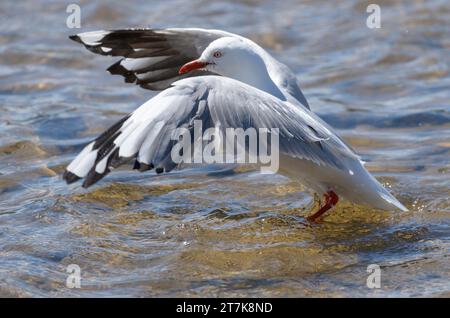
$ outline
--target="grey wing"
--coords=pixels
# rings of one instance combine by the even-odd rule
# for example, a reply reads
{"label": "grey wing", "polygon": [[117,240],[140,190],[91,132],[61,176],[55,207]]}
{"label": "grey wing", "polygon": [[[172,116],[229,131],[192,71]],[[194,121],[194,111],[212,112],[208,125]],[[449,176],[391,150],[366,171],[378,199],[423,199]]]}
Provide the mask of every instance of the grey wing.
{"label": "grey wing", "polygon": [[304,106],[308,109],[310,109],[310,108],[309,104],[300,88],[296,77],[293,75],[286,83],[284,87],[289,94],[291,95]]}
{"label": "grey wing", "polygon": [[[298,102],[308,109],[310,109],[309,104],[302,92],[296,76],[286,65],[276,60],[270,56],[270,63],[269,72],[277,74],[279,76],[274,76],[275,80],[279,86],[289,94],[284,96],[286,96],[288,101],[294,103]],[[294,100],[290,99],[290,96],[292,96]]]}
{"label": "grey wing", "polygon": [[[102,178],[114,168],[131,160],[135,160],[134,167],[142,171],[155,168],[158,173],[172,170],[177,165],[172,161],[171,152],[177,141],[173,139],[173,133],[179,128],[185,128],[192,132],[195,119],[202,121],[202,132],[209,127],[220,127],[223,131],[227,128],[257,129],[266,128],[279,136],[279,152],[294,157],[312,161],[319,165],[331,166],[341,170],[345,168],[344,158],[358,158],[318,117],[308,110],[279,100],[271,95],[235,80],[216,76],[188,78],[175,83],[172,87],[162,92],[144,104],[131,114],[120,121],[91,143],[78,155],[66,169],[64,179],[69,183],[85,178],[83,186],[88,187]],[[274,132],[273,128],[277,128],[279,132]]]}
{"label": "grey wing", "polygon": [[193,88],[188,85],[176,85],[163,91],[131,113],[123,118],[86,146],[80,153],[67,167],[63,177],[68,184],[84,178],[83,187],[89,187],[104,177],[115,168],[134,160],[134,168],[142,172],[153,169],[158,173],[171,171],[177,164],[172,160],[171,152],[176,141],[172,139],[173,134],[177,129],[185,128],[192,132],[194,120],[198,119],[205,124],[204,129],[208,128],[209,116],[205,102],[206,86]]}
{"label": "grey wing", "polygon": [[345,169],[345,162],[348,158],[359,160],[358,156],[346,145],[324,121],[308,109],[296,106],[288,102],[284,102],[266,93],[247,85],[228,78],[215,79],[215,89],[211,89],[209,93],[208,104],[210,115],[215,126],[219,123],[221,127],[240,127],[244,129],[251,128],[278,128],[280,153],[294,157],[312,161],[319,165],[331,166],[340,169]]}
{"label": "grey wing", "polygon": [[104,31],[92,31],[70,36],[71,39],[82,44],[90,51],[98,54],[123,57],[108,68],[109,73],[123,76],[128,83],[134,83],[144,88],[152,90],[162,90],[170,86],[174,81],[187,77],[212,74],[204,71],[196,71],[181,75],[177,74],[182,65],[199,57],[204,49],[213,41],[224,36],[236,36],[225,31],[190,28],[173,28],[171,29],[128,29]]}

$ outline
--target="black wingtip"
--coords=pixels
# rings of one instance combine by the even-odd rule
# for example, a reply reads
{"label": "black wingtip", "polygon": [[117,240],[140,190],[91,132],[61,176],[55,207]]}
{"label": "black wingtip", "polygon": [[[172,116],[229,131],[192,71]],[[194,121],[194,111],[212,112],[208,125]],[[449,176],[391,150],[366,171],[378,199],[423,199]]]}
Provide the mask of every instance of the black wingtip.
{"label": "black wingtip", "polygon": [[63,180],[65,180],[67,184],[71,184],[81,179],[81,178],[71,172],[67,170],[66,170],[63,175]]}
{"label": "black wingtip", "polygon": [[86,176],[85,180],[82,185],[83,188],[87,188],[94,184],[108,174],[111,171],[108,169],[106,169],[104,173],[98,173],[94,170],[91,170],[87,176]]}
{"label": "black wingtip", "polygon": [[144,172],[150,170],[151,170],[155,167],[154,166],[153,164],[146,164],[141,162],[140,165],[139,170],[138,168],[139,172]]}
{"label": "black wingtip", "polygon": [[120,60],[110,66],[107,70],[110,74],[115,75],[120,75],[124,77],[125,78],[125,82],[130,83],[134,83],[137,79],[136,75],[132,72],[128,70],[120,64],[122,60]]}
{"label": "black wingtip", "polygon": [[70,35],[69,38],[74,41],[80,43],[82,43],[81,38],[77,35]]}

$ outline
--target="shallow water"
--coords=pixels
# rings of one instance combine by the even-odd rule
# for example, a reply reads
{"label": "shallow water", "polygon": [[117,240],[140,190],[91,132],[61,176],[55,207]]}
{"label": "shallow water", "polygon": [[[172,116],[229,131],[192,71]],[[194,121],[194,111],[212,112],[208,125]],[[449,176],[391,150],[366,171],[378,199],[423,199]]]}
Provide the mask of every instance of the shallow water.
{"label": "shallow water", "polygon": [[[95,187],[84,191],[78,183],[67,187],[60,178],[64,167],[86,143],[123,115],[134,109],[155,94],[122,82],[104,71],[113,59],[94,55],[66,37],[79,31],[66,28],[66,3],[59,1],[0,1],[0,40],[0,296],[330,296],[337,297],[450,296],[450,58],[450,7],[447,1],[377,1],[382,10],[382,28],[375,31],[365,26],[367,1],[350,0],[334,1],[191,1],[187,9],[184,1],[82,1],[82,31],[135,26],[193,26],[225,29],[254,39],[295,70],[312,108],[334,127],[362,156],[368,167],[411,211],[404,213],[394,211],[380,212],[343,202],[318,225],[307,227],[302,222],[313,204],[313,198],[298,185],[283,177],[263,175],[248,169],[224,172],[219,166],[176,171],[165,176],[122,170],[111,174]],[[81,269],[81,289],[66,288],[66,266],[77,263]],[[369,289],[366,285],[368,264],[378,264],[381,268],[381,289]]]}

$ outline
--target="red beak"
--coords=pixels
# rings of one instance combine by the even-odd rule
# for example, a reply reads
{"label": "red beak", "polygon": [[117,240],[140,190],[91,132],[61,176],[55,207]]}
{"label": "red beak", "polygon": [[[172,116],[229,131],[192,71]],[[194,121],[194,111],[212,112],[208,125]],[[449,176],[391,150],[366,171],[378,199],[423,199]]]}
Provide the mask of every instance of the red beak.
{"label": "red beak", "polygon": [[208,63],[197,60],[193,60],[193,61],[187,63],[182,66],[179,70],[179,74],[184,74],[191,71],[198,69],[204,68]]}

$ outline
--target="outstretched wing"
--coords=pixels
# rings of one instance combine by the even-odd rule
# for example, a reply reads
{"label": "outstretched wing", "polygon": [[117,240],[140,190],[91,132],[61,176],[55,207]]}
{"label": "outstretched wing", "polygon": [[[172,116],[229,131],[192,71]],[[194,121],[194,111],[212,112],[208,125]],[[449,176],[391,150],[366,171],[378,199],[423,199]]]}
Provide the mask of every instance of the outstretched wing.
{"label": "outstretched wing", "polygon": [[321,119],[308,110],[279,100],[271,95],[238,81],[229,78],[214,76],[188,78],[174,83],[172,87],[162,92],[114,125],[84,149],[67,168],[64,179],[69,183],[85,177],[83,186],[88,187],[106,175],[111,169],[131,160],[135,159],[135,168],[142,171],[155,168],[158,173],[171,170],[176,166],[171,157],[171,152],[176,141],[172,140],[173,132],[178,128],[186,128],[192,130],[194,120],[201,120],[204,129],[214,126],[224,130],[228,128],[256,129],[265,128],[271,129],[278,128],[280,153],[293,157],[312,161],[319,165],[325,165],[345,170],[343,159],[359,159]]}
{"label": "outstretched wing", "polygon": [[89,50],[97,54],[124,57],[109,67],[108,71],[112,74],[122,75],[127,83],[135,83],[146,89],[157,90],[167,89],[171,83],[185,77],[212,74],[204,71],[197,71],[187,74],[179,75],[178,72],[181,66],[188,62],[198,58],[206,47],[213,41],[224,36],[235,36],[234,34],[218,30],[209,30],[193,28],[186,28],[180,29],[172,28],[170,29],[130,29],[86,32],[71,36],[71,39],[82,44]]}

